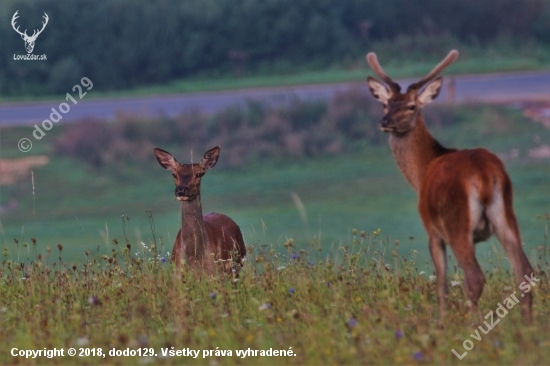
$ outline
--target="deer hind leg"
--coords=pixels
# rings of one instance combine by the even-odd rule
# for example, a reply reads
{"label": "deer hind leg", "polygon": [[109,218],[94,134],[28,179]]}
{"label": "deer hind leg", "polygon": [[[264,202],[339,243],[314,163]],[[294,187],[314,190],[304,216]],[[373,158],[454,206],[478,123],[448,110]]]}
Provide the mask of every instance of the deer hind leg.
{"label": "deer hind leg", "polygon": [[465,276],[463,284],[466,295],[471,303],[472,310],[476,310],[479,299],[482,293],[485,282],[485,276],[475,256],[475,249],[471,233],[467,231],[465,231],[457,235],[451,235],[450,246],[460,266],[464,272],[464,276]]}
{"label": "deer hind leg", "polygon": [[[516,218],[512,208],[511,195],[503,195],[498,186],[495,190],[492,203],[486,208],[487,216],[494,228],[495,233],[502,245],[517,277],[519,283],[526,281],[525,276],[532,276],[534,271],[530,263],[523,250]],[[530,322],[532,317],[532,290],[521,295],[522,315],[527,322]]]}
{"label": "deer hind leg", "polygon": [[442,328],[443,326],[445,306],[448,295],[447,274],[446,247],[444,242],[439,238],[433,235],[430,235],[429,240],[429,246],[432,259],[433,260],[436,272],[437,290],[437,294],[439,309],[439,327]]}

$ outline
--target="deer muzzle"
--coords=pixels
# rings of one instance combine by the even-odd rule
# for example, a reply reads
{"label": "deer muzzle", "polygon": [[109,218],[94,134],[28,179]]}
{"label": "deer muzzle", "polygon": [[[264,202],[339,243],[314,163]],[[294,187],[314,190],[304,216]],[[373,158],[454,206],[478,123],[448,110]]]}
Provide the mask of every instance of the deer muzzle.
{"label": "deer muzzle", "polygon": [[382,131],[386,132],[390,132],[394,129],[395,125],[393,120],[392,119],[392,118],[387,115],[382,118],[382,119],[379,123],[379,125]]}

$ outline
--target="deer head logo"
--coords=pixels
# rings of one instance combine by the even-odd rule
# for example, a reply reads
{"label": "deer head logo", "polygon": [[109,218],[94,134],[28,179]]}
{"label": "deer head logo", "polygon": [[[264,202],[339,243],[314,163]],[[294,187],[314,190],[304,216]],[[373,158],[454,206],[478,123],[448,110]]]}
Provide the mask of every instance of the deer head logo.
{"label": "deer head logo", "polygon": [[27,30],[23,32],[19,31],[19,25],[16,29],[16,20],[19,16],[18,15],[18,11],[16,11],[13,16],[11,22],[12,28],[19,34],[20,34],[25,43],[25,47],[28,54],[32,53],[34,48],[35,42],[37,38],[47,25],[49,19],[46,13],[43,17],[45,20],[45,22],[42,22],[42,29],[38,30],[34,29],[32,36],[28,36],[26,32]]}

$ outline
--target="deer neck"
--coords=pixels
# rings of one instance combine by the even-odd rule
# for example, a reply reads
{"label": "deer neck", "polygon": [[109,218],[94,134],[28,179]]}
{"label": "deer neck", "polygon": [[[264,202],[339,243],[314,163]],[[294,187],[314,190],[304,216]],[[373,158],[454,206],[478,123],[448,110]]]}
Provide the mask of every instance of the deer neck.
{"label": "deer neck", "polygon": [[415,128],[407,134],[401,135],[392,133],[389,138],[389,142],[393,155],[400,170],[412,187],[418,192],[428,166],[433,160],[440,156],[453,150],[445,148],[436,140],[432,136],[425,125],[422,115],[418,112]]}
{"label": "deer neck", "polygon": [[202,262],[206,249],[206,237],[204,225],[201,201],[198,195],[193,201],[182,201],[181,208],[181,244],[185,258],[188,263],[198,262]]}

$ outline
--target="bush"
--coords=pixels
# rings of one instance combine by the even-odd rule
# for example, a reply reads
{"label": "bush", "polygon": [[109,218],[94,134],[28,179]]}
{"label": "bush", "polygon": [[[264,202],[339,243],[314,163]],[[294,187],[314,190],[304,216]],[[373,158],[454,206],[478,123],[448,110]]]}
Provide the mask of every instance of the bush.
{"label": "bush", "polygon": [[66,132],[53,144],[57,153],[74,157],[87,162],[97,168],[124,164],[128,161],[141,162],[152,158],[152,147],[159,146],[177,154],[192,150],[199,153],[217,145],[222,146],[224,157],[222,165],[239,166],[251,161],[269,158],[300,157],[313,157],[325,154],[335,154],[351,148],[355,142],[364,141],[377,144],[385,140],[385,136],[378,131],[377,120],[381,116],[380,106],[369,97],[366,90],[354,89],[345,92],[339,92],[330,102],[295,100],[275,106],[250,101],[243,107],[231,107],[209,116],[197,110],[176,117],[157,120],[119,115],[113,123],[103,123],[97,120],[85,120],[66,127]]}

